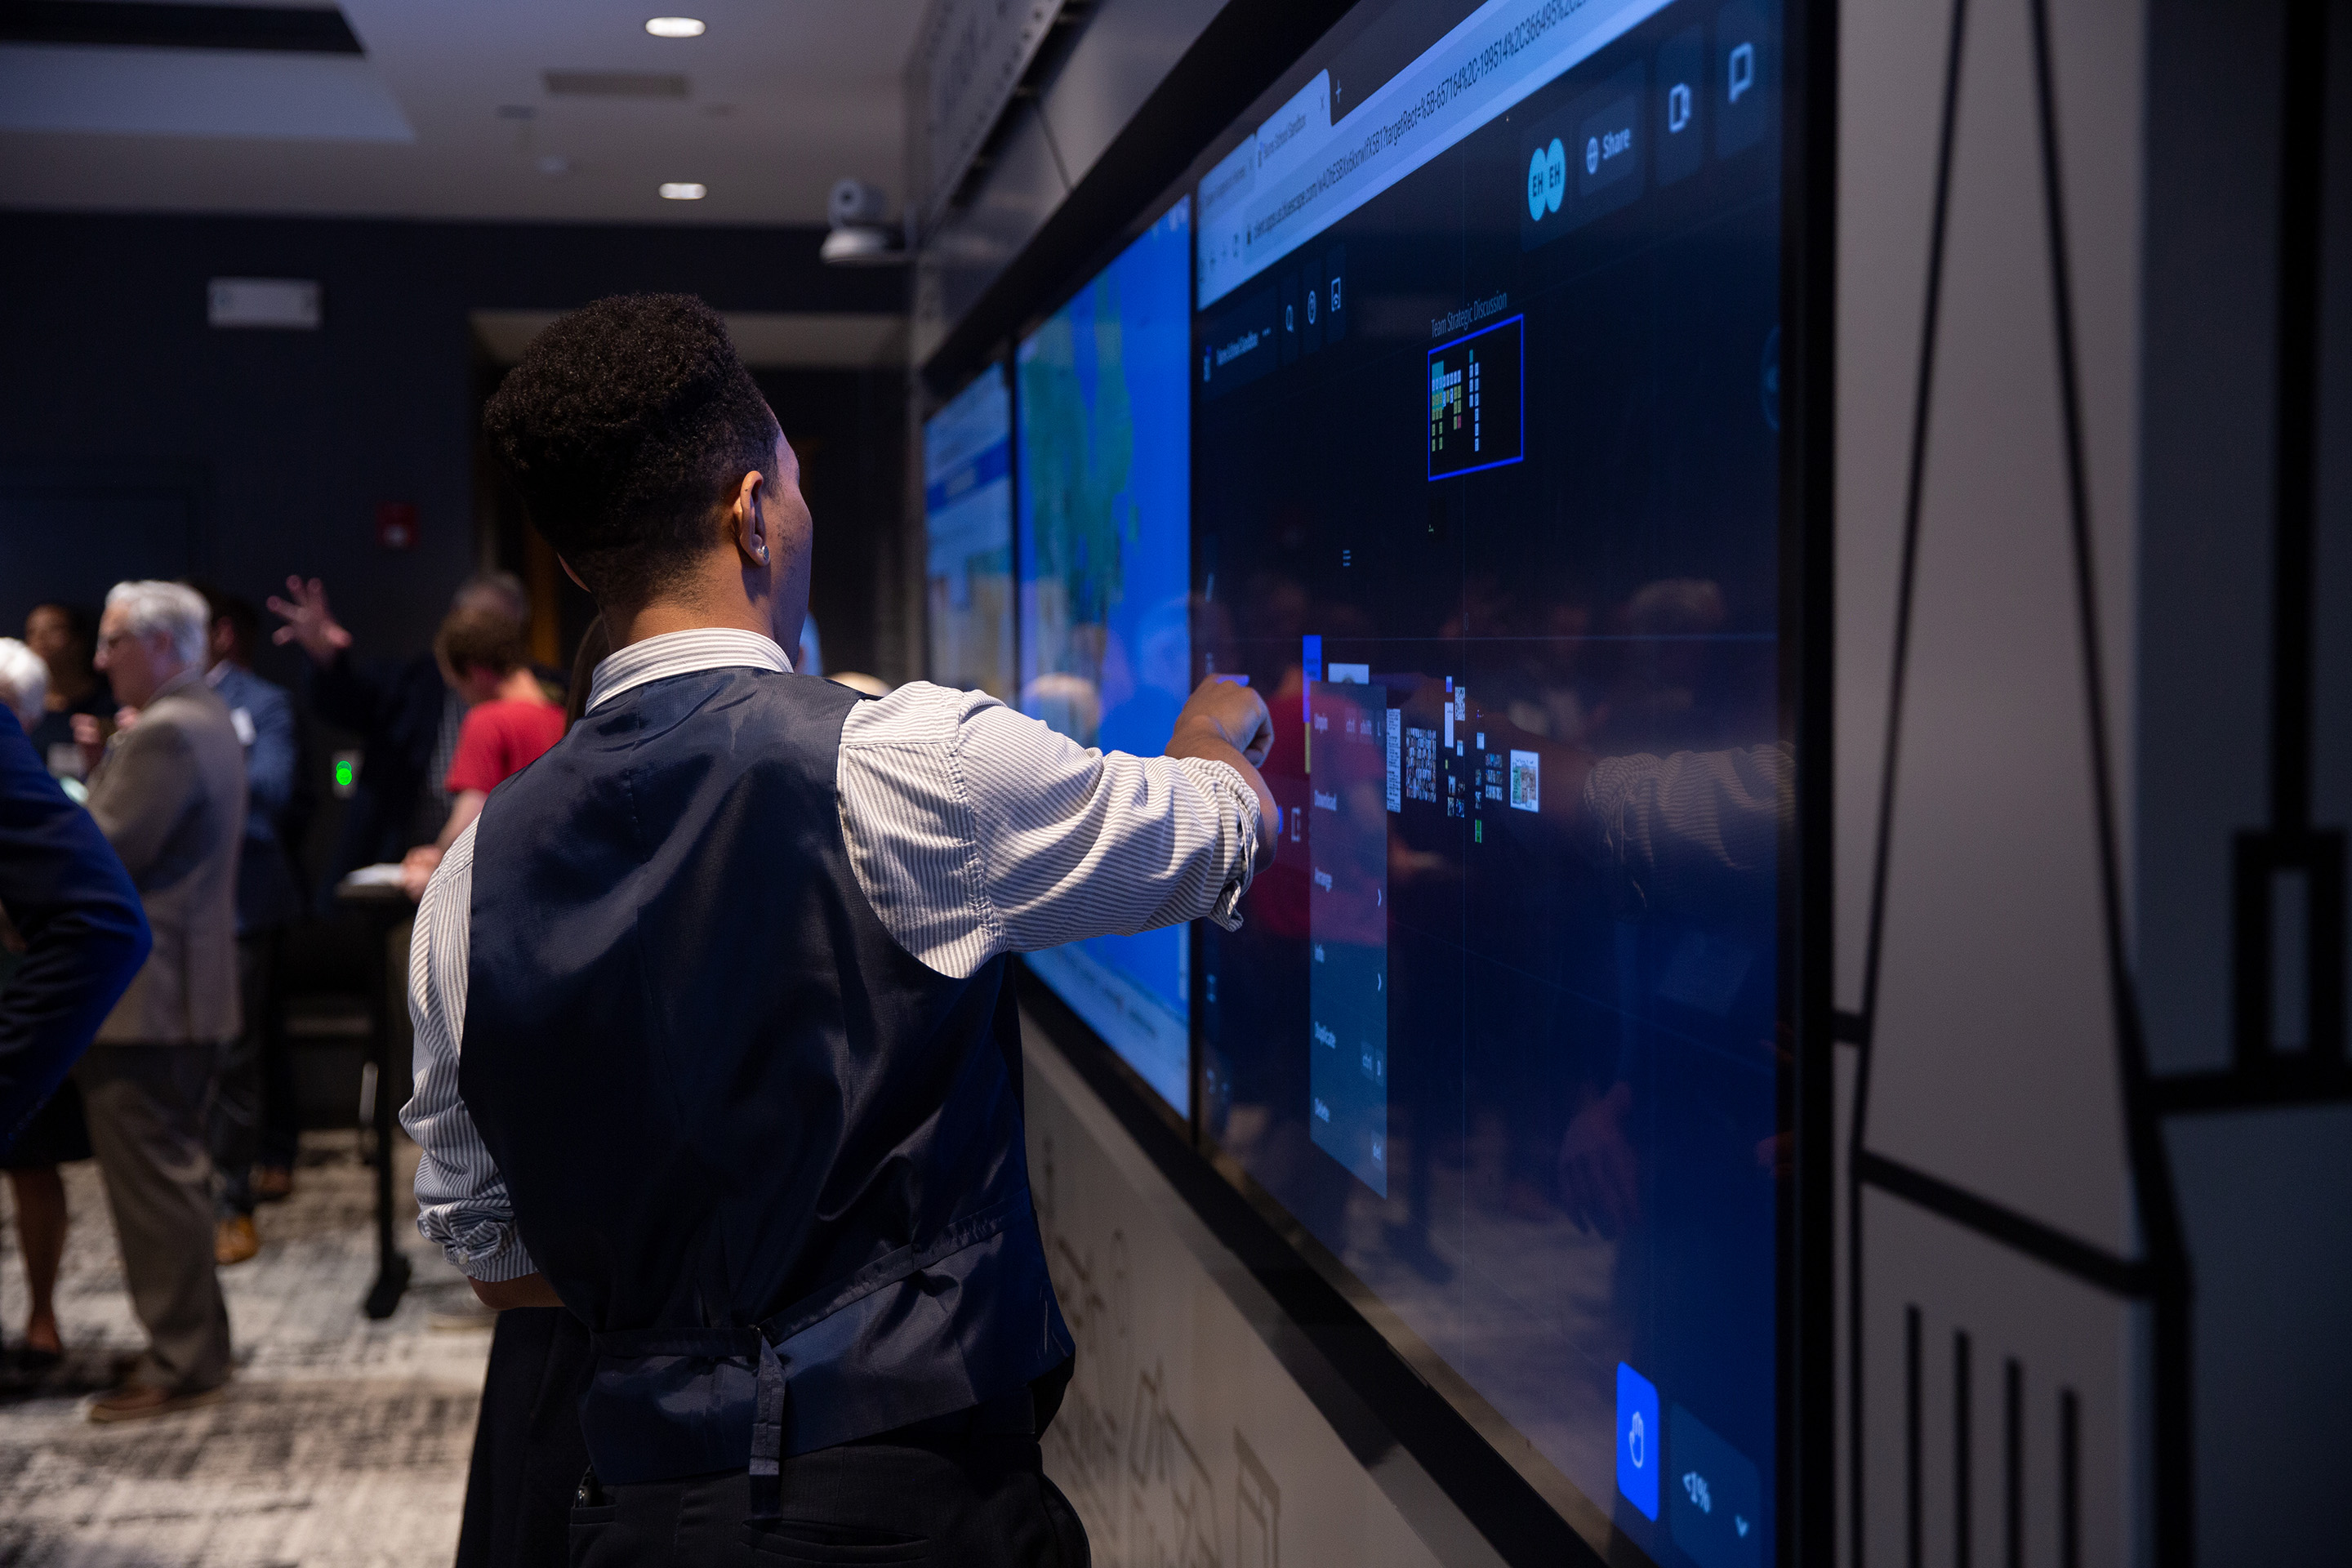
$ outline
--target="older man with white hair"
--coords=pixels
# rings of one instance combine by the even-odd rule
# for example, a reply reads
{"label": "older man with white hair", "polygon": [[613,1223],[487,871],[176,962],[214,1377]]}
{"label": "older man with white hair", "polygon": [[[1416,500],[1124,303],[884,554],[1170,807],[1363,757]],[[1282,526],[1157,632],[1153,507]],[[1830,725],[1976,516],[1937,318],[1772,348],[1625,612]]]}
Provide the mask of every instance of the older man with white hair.
{"label": "older man with white hair", "polygon": [[11,709],[27,732],[43,715],[48,684],[48,672],[46,663],[24,643],[12,637],[0,637],[0,705]]}
{"label": "older man with white hair", "polygon": [[[163,1413],[215,1398],[230,1376],[230,1331],[215,1262],[215,1212],[204,1113],[217,1048],[241,1030],[236,936],[236,882],[248,800],[243,750],[227,708],[205,679],[210,616],[203,597],[184,585],[155,581],[120,583],[107,597],[97,657],[125,711],[92,772],[89,808],[131,874],[154,936],[152,952],[76,1070],[118,1234],[133,1308],[151,1343],[121,1386],[90,1403],[91,1420],[115,1421]],[[95,750],[96,721],[83,719],[77,740]]]}

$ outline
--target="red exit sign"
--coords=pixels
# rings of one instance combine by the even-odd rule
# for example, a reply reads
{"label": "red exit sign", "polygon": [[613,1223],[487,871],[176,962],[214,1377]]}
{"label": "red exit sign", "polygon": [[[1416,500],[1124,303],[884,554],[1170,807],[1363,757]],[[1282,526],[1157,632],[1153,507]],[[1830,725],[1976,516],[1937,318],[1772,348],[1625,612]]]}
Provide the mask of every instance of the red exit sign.
{"label": "red exit sign", "polygon": [[381,502],[376,510],[375,526],[377,542],[385,550],[404,551],[414,548],[417,541],[418,524],[418,509],[413,502]]}

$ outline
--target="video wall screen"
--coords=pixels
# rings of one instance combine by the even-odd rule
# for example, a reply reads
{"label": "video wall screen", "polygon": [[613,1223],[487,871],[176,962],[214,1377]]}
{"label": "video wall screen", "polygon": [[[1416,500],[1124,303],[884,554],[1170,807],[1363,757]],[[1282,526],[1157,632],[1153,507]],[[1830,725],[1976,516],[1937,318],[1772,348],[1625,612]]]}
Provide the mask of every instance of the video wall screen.
{"label": "video wall screen", "polygon": [[[1019,707],[1085,745],[1158,756],[1190,688],[1190,277],[1192,257],[1190,199],[1180,199],[1139,238],[1019,343],[1016,351],[1019,653]],[[1080,942],[1029,956],[1029,964],[1179,1115],[1190,1115],[1190,946],[1184,927]]]}
{"label": "video wall screen", "polygon": [[925,423],[923,439],[929,678],[944,685],[983,691],[1009,700],[1015,691],[1013,588],[1012,401],[1002,367],[992,366]]}
{"label": "video wall screen", "polygon": [[1776,1561],[1777,1203],[1787,1146],[1780,1097],[1778,855],[1794,773],[1780,702],[1780,36],[1777,6],[1753,0],[1567,6],[1551,0],[1361,6],[1279,84],[1196,184],[1192,496],[1199,668],[1249,677],[1278,726],[1266,775],[1284,811],[1280,848],[1232,933],[1202,927],[1202,1131],[1433,1352],[1457,1400],[1488,1406],[1656,1563],[1738,1568]]}

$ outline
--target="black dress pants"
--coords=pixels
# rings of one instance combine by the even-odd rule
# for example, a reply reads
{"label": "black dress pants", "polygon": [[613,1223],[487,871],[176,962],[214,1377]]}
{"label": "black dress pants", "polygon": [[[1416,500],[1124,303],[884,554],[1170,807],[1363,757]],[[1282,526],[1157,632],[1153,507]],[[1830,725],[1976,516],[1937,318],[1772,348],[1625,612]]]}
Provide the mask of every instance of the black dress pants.
{"label": "black dress pants", "polygon": [[243,1028],[239,1036],[223,1044],[217,1055],[207,1117],[207,1142],[217,1181],[220,1217],[253,1215],[256,1206],[250,1180],[265,1123],[272,1040],[278,1033],[274,1005],[279,932],[275,929],[238,936],[236,943]]}
{"label": "black dress pants", "polygon": [[1090,1568],[1086,1533],[1063,1494],[1043,1474],[1035,1437],[1013,1433],[915,1441],[896,1434],[789,1458],[782,1463],[781,1518],[749,1521],[750,1483],[744,1471],[732,1471],[674,1481],[606,1488],[604,1506],[573,1509],[570,1529],[572,1568]]}
{"label": "black dress pants", "polygon": [[591,1371],[593,1342],[586,1326],[565,1308],[514,1308],[500,1312],[495,1323],[462,1518],[456,1568],[562,1568],[570,1561],[569,1522],[575,1494],[589,1460],[578,1417],[578,1400]]}

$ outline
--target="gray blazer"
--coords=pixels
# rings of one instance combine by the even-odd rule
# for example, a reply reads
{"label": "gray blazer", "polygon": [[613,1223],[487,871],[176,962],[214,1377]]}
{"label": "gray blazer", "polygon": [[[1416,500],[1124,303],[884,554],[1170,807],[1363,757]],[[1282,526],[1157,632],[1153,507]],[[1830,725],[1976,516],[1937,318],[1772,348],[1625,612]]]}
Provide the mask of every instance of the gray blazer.
{"label": "gray blazer", "polygon": [[165,683],[131,730],[117,736],[91,780],[89,808],[131,876],[154,936],[152,953],[95,1037],[104,1043],[214,1043],[236,1037],[241,1031],[236,937],[236,879],[247,811],[247,783],[242,746],[225,703],[195,670]]}

